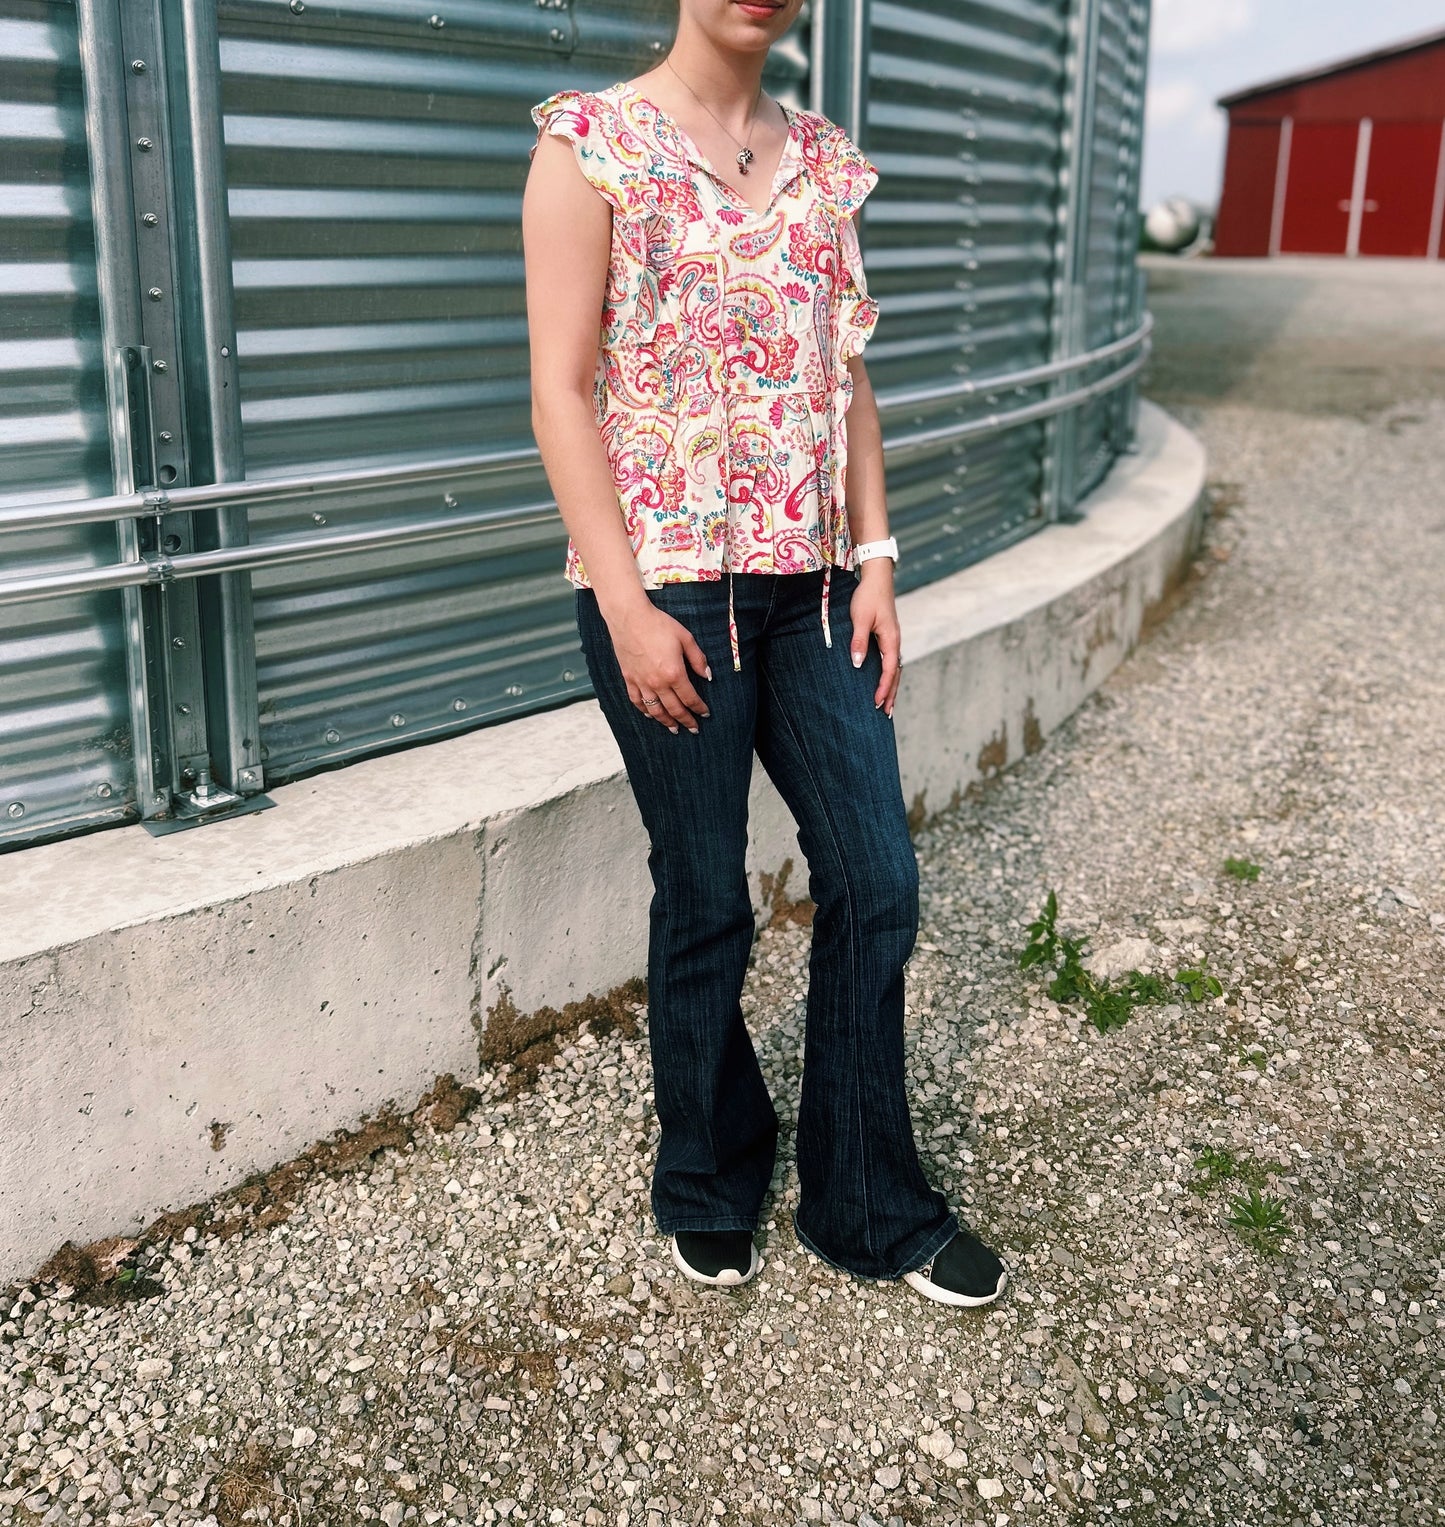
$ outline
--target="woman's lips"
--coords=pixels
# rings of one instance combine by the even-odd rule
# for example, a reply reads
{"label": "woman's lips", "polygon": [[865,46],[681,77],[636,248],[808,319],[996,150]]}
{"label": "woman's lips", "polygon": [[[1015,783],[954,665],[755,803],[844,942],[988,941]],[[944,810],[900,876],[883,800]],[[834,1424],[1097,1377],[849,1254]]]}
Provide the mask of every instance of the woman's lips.
{"label": "woman's lips", "polygon": [[772,15],[784,7],[779,4],[763,4],[749,3],[749,0],[735,0],[735,4],[747,14],[761,18]]}

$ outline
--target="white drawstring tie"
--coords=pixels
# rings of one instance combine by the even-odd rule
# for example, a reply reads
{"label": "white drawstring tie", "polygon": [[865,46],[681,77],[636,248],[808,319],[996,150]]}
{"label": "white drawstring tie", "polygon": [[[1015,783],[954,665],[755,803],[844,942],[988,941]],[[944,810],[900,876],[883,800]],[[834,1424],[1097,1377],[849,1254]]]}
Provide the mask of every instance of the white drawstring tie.
{"label": "white drawstring tie", "polygon": [[729,592],[728,621],[734,671],[741,671],[741,666],[733,597],[733,572],[730,566],[728,573]]}

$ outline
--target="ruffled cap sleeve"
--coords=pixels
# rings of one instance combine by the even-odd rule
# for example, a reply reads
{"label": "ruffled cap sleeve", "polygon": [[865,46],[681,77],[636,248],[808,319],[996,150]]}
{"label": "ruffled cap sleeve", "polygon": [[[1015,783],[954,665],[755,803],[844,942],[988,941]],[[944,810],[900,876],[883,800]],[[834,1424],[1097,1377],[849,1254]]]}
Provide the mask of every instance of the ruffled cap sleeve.
{"label": "ruffled cap sleeve", "polygon": [[879,315],[878,303],[868,293],[862,253],[855,221],[850,216],[840,223],[839,234],[845,279],[842,286],[839,312],[840,338],[839,355],[844,361],[862,352],[876,327]]}
{"label": "ruffled cap sleeve", "polygon": [[841,218],[848,218],[854,215],[878,182],[879,170],[838,125],[823,117],[812,141],[812,168],[825,200]]}
{"label": "ruffled cap sleeve", "polygon": [[869,296],[855,215],[879,180],[879,170],[838,125],[822,115],[809,113],[804,120],[807,128],[803,149],[805,163],[818,187],[821,198],[837,220],[842,280],[839,293],[839,335],[838,356],[841,363],[862,352],[873,332],[879,315],[878,304]]}
{"label": "ruffled cap sleeve", "polygon": [[[611,139],[608,109],[595,95],[573,89],[564,89],[531,107],[531,116],[540,133],[550,133],[569,142],[584,176],[609,204],[614,212],[625,216],[630,212],[629,189],[631,178]],[[529,158],[536,153],[535,143],[529,152]]]}

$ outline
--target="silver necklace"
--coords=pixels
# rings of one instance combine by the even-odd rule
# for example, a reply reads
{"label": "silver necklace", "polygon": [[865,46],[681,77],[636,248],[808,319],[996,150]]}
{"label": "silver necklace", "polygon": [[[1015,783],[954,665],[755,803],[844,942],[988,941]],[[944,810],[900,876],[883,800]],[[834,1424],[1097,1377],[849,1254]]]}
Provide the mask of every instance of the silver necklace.
{"label": "silver necklace", "polygon": [[755,157],[749,145],[756,122],[757,106],[761,99],[762,90],[760,85],[754,104],[746,142],[740,142],[716,116],[671,65],[668,59],[664,57],[663,62],[680,81],[693,97],[733,141],[740,144],[740,150],[736,157],[740,175],[748,174],[748,164]]}

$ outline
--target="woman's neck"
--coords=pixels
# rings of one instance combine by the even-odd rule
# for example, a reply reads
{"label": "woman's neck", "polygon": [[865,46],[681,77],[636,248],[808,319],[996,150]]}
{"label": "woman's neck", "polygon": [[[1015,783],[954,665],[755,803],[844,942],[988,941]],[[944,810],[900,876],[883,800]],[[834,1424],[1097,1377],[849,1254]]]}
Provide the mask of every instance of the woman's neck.
{"label": "woman's neck", "polygon": [[[725,55],[710,47],[687,47],[685,38],[680,38],[666,58],[644,78],[648,86],[671,91],[671,99],[689,109],[708,111],[727,128],[745,134],[756,108],[759,124],[769,119],[761,97],[762,55]],[[667,103],[659,99],[658,104],[666,107]]]}

